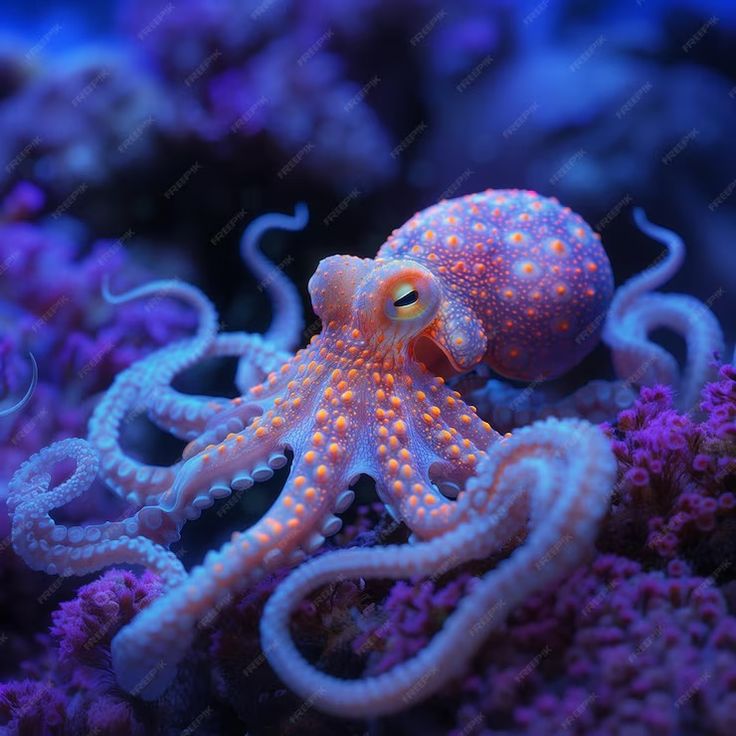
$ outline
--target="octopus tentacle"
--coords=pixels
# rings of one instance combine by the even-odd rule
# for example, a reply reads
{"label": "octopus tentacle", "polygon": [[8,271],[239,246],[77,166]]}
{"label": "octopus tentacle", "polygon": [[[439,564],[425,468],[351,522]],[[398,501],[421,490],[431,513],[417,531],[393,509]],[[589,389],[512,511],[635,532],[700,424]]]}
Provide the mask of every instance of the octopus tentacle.
{"label": "octopus tentacle", "polygon": [[[170,467],[148,465],[127,456],[120,446],[120,435],[123,423],[130,411],[149,406],[158,391],[170,383],[174,375],[195,362],[206,353],[215,338],[218,323],[216,310],[205,295],[195,287],[175,280],[160,280],[143,285],[121,295],[111,295],[105,282],[104,295],[107,301],[117,304],[146,296],[174,296],[193,306],[199,313],[199,325],[195,335],[164,347],[139,361],[120,373],[96,407],[89,421],[88,430],[89,440],[99,453],[103,478],[115,493],[139,505],[155,500],[156,496],[170,488],[174,481],[178,464]],[[201,408],[201,415],[190,417],[190,422],[207,420],[215,408]]]}
{"label": "octopus tentacle", "polygon": [[286,456],[282,453],[286,446],[279,436],[272,436],[267,442],[261,437],[256,438],[254,429],[250,426],[243,432],[230,434],[218,445],[210,444],[199,453],[189,459],[180,467],[172,487],[160,496],[159,502],[166,511],[181,518],[197,518],[202,510],[212,505],[216,499],[226,497],[234,490],[245,490],[257,482],[268,480],[273,474],[274,469],[286,463]]}
{"label": "octopus tentacle", "polygon": [[324,539],[320,527],[326,515],[333,510],[336,500],[334,490],[346,481],[335,471],[329,480],[304,457],[297,457],[283,490],[264,517],[242,533],[237,533],[218,551],[209,552],[202,565],[195,568],[184,583],[157,600],[116,636],[112,643],[113,665],[120,684],[127,690],[137,692],[146,699],[155,698],[168,687],[175,673],[177,664],[187,652],[197,620],[228,597],[232,591],[248,587],[273,568],[302,560],[305,552],[312,552]]}
{"label": "octopus tentacle", "polygon": [[[308,209],[304,203],[298,203],[295,207],[293,215],[274,213],[265,214],[252,221],[245,230],[240,243],[241,256],[256,278],[260,280],[260,288],[266,291],[272,303],[273,315],[271,324],[263,337],[269,343],[281,349],[291,350],[299,343],[304,327],[304,320],[300,296],[296,287],[280,268],[265,257],[258,248],[258,244],[265,232],[272,229],[280,229],[290,231],[300,231],[306,226],[308,219]],[[236,380],[236,384],[242,393],[257,382],[253,377],[253,370],[245,356],[239,363]]]}
{"label": "octopus tentacle", "polygon": [[[183,394],[168,384],[157,389],[148,409],[149,416],[153,422],[181,439],[192,440],[199,438],[210,428],[214,428],[213,439],[208,439],[205,443],[220,441],[227,433],[241,430],[247,421],[231,422],[226,409],[230,407],[228,400],[210,396],[199,396]],[[266,342],[261,335],[241,332],[218,334],[202,358],[229,356],[247,360],[252,369],[258,372],[262,377],[275,370],[292,356]]]}
{"label": "octopus tentacle", "polygon": [[32,371],[31,382],[23,397],[17,402],[13,406],[0,410],[0,418],[9,416],[22,410],[29,402],[34,392],[38,382],[38,368],[36,360],[32,353],[29,353],[29,359],[31,363]]}
{"label": "octopus tentacle", "polygon": [[[54,521],[50,514],[52,509],[61,507],[87,490],[97,474],[99,461],[95,451],[84,439],[71,438],[54,443],[29,458],[15,473],[8,486],[8,505],[12,522],[12,538],[15,549],[31,568],[65,576],[86,574],[108,565],[124,563],[143,565],[158,573],[169,587],[181,582],[186,574],[178,558],[163,546],[178,539],[178,528],[156,507],[146,507],[124,519],[79,527],[67,527]],[[71,476],[57,487],[51,487],[51,471],[55,464],[69,459],[74,459],[75,468]]]}
{"label": "octopus tentacle", "polygon": [[385,375],[375,393],[379,467],[377,490],[384,503],[422,539],[435,536],[460,523],[459,506],[440,493],[442,481],[461,485],[476,472],[476,466],[492,443],[500,438],[489,425],[478,417],[474,409],[463,402],[458,392],[451,391],[440,377],[431,377],[427,372],[404,368],[407,375],[404,381],[395,381],[392,374]]}
{"label": "octopus tentacle", "polygon": [[[631,279],[616,291],[603,329],[603,340],[612,350],[615,369],[619,377],[636,384],[662,382],[679,386],[678,402],[682,408],[689,409],[696,403],[699,392],[712,370],[711,362],[714,354],[723,351],[724,340],[719,323],[707,306],[695,298],[678,294],[653,294],[649,293],[667,281],[680,267],[684,259],[685,249],[681,238],[673,232],[649,222],[642,209],[634,210],[635,221],[640,230],[666,246],[667,251],[663,259]],[[681,373],[675,359],[666,350],[649,339],[649,333],[659,327],[669,327],[686,338],[688,347],[686,368]]]}
{"label": "octopus tentacle", "polygon": [[485,418],[500,431],[508,431],[551,416],[560,418],[569,417],[583,418],[593,423],[599,423],[614,418],[618,412],[632,405],[636,395],[629,382],[619,381],[593,380],[566,396],[559,398],[550,397],[542,388],[532,384],[525,388],[516,388],[497,380],[489,380],[482,386],[470,389],[464,396],[476,406],[479,415]]}
{"label": "octopus tentacle", "polygon": [[[463,670],[490,630],[502,624],[508,611],[534,591],[548,585],[577,563],[593,540],[598,522],[606,510],[616,470],[615,460],[601,431],[584,422],[550,420],[521,430],[482,462],[478,476],[468,485],[466,506],[476,511],[467,523],[434,540],[407,547],[388,546],[376,549],[351,549],[331,553],[305,563],[285,580],[268,601],[260,624],[264,652],[275,671],[288,686],[322,710],[344,717],[376,716],[399,711],[418,699],[426,698]],[[428,575],[441,568],[447,558],[460,561],[481,557],[499,546],[497,534],[524,528],[528,511],[530,531],[523,545],[481,579],[450,617],[431,643],[416,656],[381,675],[350,681],[317,670],[303,658],[292,641],[289,629],[290,615],[305,595],[327,582],[351,576],[394,579],[416,575]]]}

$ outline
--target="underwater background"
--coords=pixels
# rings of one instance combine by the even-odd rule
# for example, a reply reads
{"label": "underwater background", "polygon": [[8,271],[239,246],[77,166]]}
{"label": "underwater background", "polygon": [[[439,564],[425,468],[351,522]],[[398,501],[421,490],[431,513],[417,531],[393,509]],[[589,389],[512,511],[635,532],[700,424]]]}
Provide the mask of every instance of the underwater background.
{"label": "underwater background", "polygon": [[[221,0],[29,2],[3,2],[0,16],[0,409],[13,404],[31,381],[30,351],[38,364],[38,386],[23,410],[0,418],[0,734],[455,734],[736,734],[736,375],[729,365],[736,336],[736,6],[727,0],[529,0]],[[704,390],[702,414],[677,410],[669,388],[648,388],[607,426],[622,478],[614,512],[603,523],[594,556],[555,587],[535,594],[489,637],[466,673],[443,692],[394,716],[349,720],[324,715],[288,690],[263,658],[257,625],[266,600],[288,571],[271,574],[202,623],[186,675],[156,703],[143,702],[118,687],[109,664],[113,636],[162,591],[153,573],[127,567],[77,578],[32,571],[14,551],[6,498],[8,481],[21,462],[56,439],[84,435],[92,409],[119,373],[138,359],[194,331],[196,315],[174,299],[109,304],[101,294],[107,280],[115,294],[157,277],[196,284],[216,305],[222,331],[264,332],[271,317],[267,288],[242,263],[238,243],[247,223],[267,212],[289,212],[304,201],[311,216],[303,231],[270,233],[262,246],[270,259],[298,287],[306,317],[302,345],[319,330],[306,285],[321,259],[337,253],[371,258],[393,230],[431,203],[487,189],[526,188],[561,200],[600,233],[618,285],[649,266],[660,250],[633,225],[632,209],[642,207],[651,221],[679,233],[687,247],[686,262],[665,289],[698,297],[719,319],[727,344],[722,366]],[[423,648],[491,561],[479,561],[430,580],[340,582],[328,594],[305,599],[293,622],[294,635],[326,670],[351,676],[382,673]],[[187,567],[263,514],[286,471],[265,482],[261,493],[228,501],[189,524],[173,550]],[[364,478],[353,506],[328,548],[404,542],[409,534],[389,517]],[[173,464],[185,446],[137,415],[125,425],[125,444],[135,458]],[[205,361],[176,380],[181,391],[235,397],[233,358]],[[118,516],[126,505],[100,486],[54,515],[70,525]],[[557,396],[614,374],[608,349],[600,345],[576,368],[550,385]],[[684,361],[685,340],[663,330],[653,336]]]}

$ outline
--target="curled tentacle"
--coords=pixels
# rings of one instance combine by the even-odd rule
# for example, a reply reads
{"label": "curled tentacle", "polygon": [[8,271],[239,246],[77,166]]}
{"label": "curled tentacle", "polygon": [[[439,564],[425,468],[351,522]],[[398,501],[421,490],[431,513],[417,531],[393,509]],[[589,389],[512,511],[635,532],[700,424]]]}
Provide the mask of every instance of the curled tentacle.
{"label": "curled tentacle", "polygon": [[[196,362],[207,352],[215,338],[218,323],[217,314],[211,302],[195,287],[173,280],[162,280],[146,284],[121,295],[111,295],[105,282],[103,289],[104,298],[111,303],[117,304],[146,296],[154,296],[150,304],[155,306],[155,300],[169,296],[177,297],[193,306],[200,315],[199,325],[195,335],[164,347],[140,360],[118,375],[95,409],[89,422],[89,440],[99,453],[103,478],[116,493],[139,505],[155,500],[158,495],[170,488],[174,481],[177,465],[170,467],[148,465],[127,456],[120,446],[120,436],[123,424],[130,412],[144,410],[150,406],[158,392],[167,386],[177,373]],[[187,418],[192,424],[199,420],[202,426],[215,410],[211,407],[199,407],[200,415]]]}
{"label": "curled tentacle", "polygon": [[[301,561],[306,553],[313,551],[325,540],[321,530],[324,521],[334,509],[336,499],[331,487],[344,487],[348,482],[335,471],[328,484],[319,480],[322,474],[315,474],[308,461],[301,457],[296,457],[289,477],[281,493],[264,517],[244,532],[235,534],[220,550],[208,553],[202,565],[194,568],[186,581],[156,601],[118,634],[112,642],[113,666],[121,686],[148,699],[157,697],[168,687],[176,672],[176,666],[186,653],[191,642],[196,621],[235,591],[246,588],[262,577],[268,570]],[[195,476],[187,474],[181,482],[191,489],[195,487],[200,457],[187,462],[193,463]],[[174,509],[178,508],[182,497],[179,492]],[[209,480],[203,479],[204,485],[197,486],[204,490]],[[307,476],[313,476],[310,484],[304,483]]]}
{"label": "curled tentacle", "polygon": [[[303,312],[298,291],[293,283],[285,275],[282,267],[278,266],[267,259],[258,248],[259,242],[266,231],[276,228],[291,231],[303,230],[308,220],[308,209],[304,203],[299,203],[295,206],[294,215],[272,213],[260,216],[248,225],[242,237],[240,246],[242,258],[259,281],[259,288],[266,291],[271,300],[273,311],[272,323],[263,337],[267,342],[281,349],[288,350],[294,349],[300,341],[304,326]],[[244,356],[239,363],[236,383],[242,394],[258,382],[254,377],[248,358]]]}
{"label": "curled tentacle", "polygon": [[[131,516],[117,521],[69,527],[54,521],[50,514],[50,510],[61,507],[87,490],[97,474],[99,463],[96,453],[84,439],[71,438],[54,443],[29,458],[15,473],[8,486],[8,506],[12,521],[12,538],[15,549],[31,568],[65,576],[86,574],[110,565],[123,563],[144,565],[159,574],[167,585],[172,586],[180,582],[186,574],[177,557],[163,546],[178,538],[178,528],[156,507],[145,507]],[[51,473],[55,463],[74,459],[75,468],[71,476],[56,487],[51,487]]]}
{"label": "curled tentacle", "polygon": [[[465,504],[475,512],[467,523],[436,539],[407,548],[394,546],[338,551],[307,562],[282,583],[267,604],[260,624],[266,658],[287,685],[322,710],[345,717],[374,716],[399,711],[419,699],[426,698],[463,670],[490,630],[502,624],[509,610],[533,592],[549,584],[580,561],[594,537],[598,522],[605,512],[616,471],[615,460],[601,431],[584,422],[550,420],[524,429],[494,450],[480,466],[478,475],[468,485]],[[304,596],[323,584],[348,577],[397,578],[431,574],[443,566],[447,559],[461,561],[482,557],[505,541],[496,535],[522,529],[528,519],[529,533],[523,545],[481,579],[453,613],[429,645],[416,656],[384,674],[352,681],[334,677],[316,669],[304,659],[293,643],[289,629],[289,617]]]}
{"label": "curled tentacle", "polygon": [[[650,293],[669,279],[683,264],[685,249],[682,240],[673,232],[650,223],[641,209],[636,209],[634,213],[636,224],[643,232],[666,246],[667,251],[663,258],[619,288],[613,298],[603,331],[603,340],[611,347],[616,372],[622,379],[638,385],[662,382],[679,387],[678,401],[681,408],[689,409],[696,403],[699,392],[711,373],[713,354],[722,352],[724,343],[721,328],[716,318],[707,306],[693,297],[677,294],[654,294]],[[687,361],[684,371],[680,372],[675,358],[664,349],[649,339],[649,333],[660,327],[669,327],[687,340]]]}
{"label": "curled tentacle", "polygon": [[23,409],[29,402],[34,392],[38,382],[38,368],[36,360],[32,353],[29,353],[29,358],[31,363],[32,371],[31,382],[23,397],[12,406],[2,410],[0,410],[0,418],[9,416]]}
{"label": "curled tentacle", "polygon": [[[198,396],[182,394],[169,385],[165,385],[155,391],[155,395],[148,408],[148,414],[153,422],[181,439],[190,440],[201,438],[203,433],[212,428],[216,430],[204,444],[220,441],[227,433],[241,430],[246,422],[228,423],[224,418],[223,408],[230,405],[229,400],[208,396]],[[203,358],[230,356],[246,360],[252,369],[258,373],[261,379],[278,368],[290,358],[289,354],[276,348],[265,341],[261,335],[241,332],[217,334]]]}

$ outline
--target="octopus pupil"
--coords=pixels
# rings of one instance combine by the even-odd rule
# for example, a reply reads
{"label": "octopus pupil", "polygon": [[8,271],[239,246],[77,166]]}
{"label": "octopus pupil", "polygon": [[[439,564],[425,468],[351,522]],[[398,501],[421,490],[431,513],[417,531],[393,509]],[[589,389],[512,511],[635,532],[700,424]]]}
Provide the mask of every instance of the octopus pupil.
{"label": "octopus pupil", "polygon": [[400,298],[394,301],[394,306],[398,308],[408,306],[418,301],[419,296],[417,290],[412,290]]}

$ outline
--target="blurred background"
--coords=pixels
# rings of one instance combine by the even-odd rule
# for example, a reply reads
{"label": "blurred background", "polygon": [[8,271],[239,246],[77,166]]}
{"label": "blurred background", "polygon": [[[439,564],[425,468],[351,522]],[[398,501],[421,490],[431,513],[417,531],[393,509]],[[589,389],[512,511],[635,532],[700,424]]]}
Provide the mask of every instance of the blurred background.
{"label": "blurred background", "polygon": [[195,280],[215,299],[229,328],[261,329],[267,316],[264,298],[239,263],[237,241],[246,222],[266,210],[290,211],[297,200],[308,202],[311,224],[303,236],[274,237],[271,255],[303,287],[321,257],[334,253],[373,255],[386,236],[414,212],[440,199],[492,187],[530,188],[557,198],[582,214],[602,235],[619,281],[651,261],[660,251],[633,231],[630,207],[643,205],[654,221],[681,232],[689,247],[689,263],[673,286],[709,300],[722,319],[736,307],[736,196],[736,151],[732,134],[736,118],[736,7],[726,0],[524,1],[342,0],[207,0],[90,2],[35,2],[3,2],[0,65],[0,191],[7,195],[20,180],[34,182],[45,198],[38,213],[79,240],[120,239],[138,262],[159,264],[165,252],[176,254],[166,272]]}
{"label": "blurred background", "polygon": [[[267,295],[239,260],[238,240],[248,222],[266,211],[292,212],[296,202],[307,202],[311,217],[304,232],[268,234],[264,250],[301,289],[307,316],[304,342],[315,328],[305,285],[321,258],[336,253],[373,256],[385,238],[415,212],[439,200],[489,188],[530,188],[568,204],[600,232],[619,284],[660,256],[661,246],[644,238],[632,225],[631,209],[643,205],[652,221],[681,233],[688,247],[687,264],[667,288],[692,294],[709,304],[722,322],[730,347],[736,337],[736,7],[731,0],[351,0],[95,0],[6,0],[0,9],[0,409],[16,401],[30,381],[29,350],[39,360],[39,388],[20,414],[0,420],[0,645],[0,677],[39,650],[32,637],[2,633],[45,631],[51,611],[79,584],[32,573],[13,554],[2,500],[8,477],[23,459],[58,438],[83,435],[92,407],[117,374],[137,358],[193,330],[194,315],[177,303],[106,305],[99,293],[106,277],[116,292],[154,278],[180,278],[197,284],[215,301],[225,330],[261,331],[270,320]],[[110,494],[101,490],[64,510],[66,519],[112,518]],[[130,435],[131,454],[157,446],[160,462],[173,462],[182,448],[160,436],[151,444],[150,427]],[[600,347],[569,380],[571,386],[611,375],[609,353]],[[206,388],[233,396],[231,378],[216,376]],[[193,374],[178,387],[202,393],[204,382]],[[202,557],[194,542],[191,555],[178,549],[188,564]],[[212,547],[212,530],[200,527],[200,536]]]}

